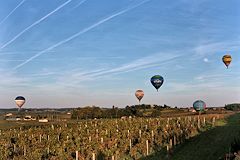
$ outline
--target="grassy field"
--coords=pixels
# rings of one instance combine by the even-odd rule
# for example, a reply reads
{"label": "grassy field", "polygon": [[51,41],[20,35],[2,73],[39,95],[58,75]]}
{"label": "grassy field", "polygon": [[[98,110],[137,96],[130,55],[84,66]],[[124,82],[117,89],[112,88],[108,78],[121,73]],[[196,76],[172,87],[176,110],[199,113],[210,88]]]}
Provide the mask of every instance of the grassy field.
{"label": "grassy field", "polygon": [[165,155],[167,155],[166,151],[163,151],[147,157],[143,158],[145,160],[145,159],[152,160],[162,159],[181,160],[217,160],[223,158],[225,154],[229,152],[231,143],[234,139],[236,137],[240,137],[240,113],[238,113],[231,116],[224,121],[218,121],[215,128],[211,129],[200,134],[199,135],[188,140],[184,143],[176,147],[172,153],[168,156]]}

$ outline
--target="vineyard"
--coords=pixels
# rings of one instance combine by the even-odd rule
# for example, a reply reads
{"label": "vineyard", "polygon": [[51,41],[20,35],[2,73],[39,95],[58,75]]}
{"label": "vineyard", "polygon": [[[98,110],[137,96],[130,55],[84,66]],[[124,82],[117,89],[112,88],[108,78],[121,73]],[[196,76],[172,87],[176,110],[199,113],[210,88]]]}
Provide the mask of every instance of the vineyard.
{"label": "vineyard", "polygon": [[54,124],[30,126],[26,126],[15,128],[0,130],[0,159],[15,159],[50,159],[54,160],[65,159],[109,159],[113,160],[120,159],[138,159],[159,151],[164,150],[170,152],[174,146],[182,143],[187,139],[196,135],[201,131],[213,126],[217,119],[222,119],[225,115],[218,115],[212,115],[190,116],[170,118],[144,118],[110,119],[105,119],[85,120],[73,122],[63,122],[58,124]]}

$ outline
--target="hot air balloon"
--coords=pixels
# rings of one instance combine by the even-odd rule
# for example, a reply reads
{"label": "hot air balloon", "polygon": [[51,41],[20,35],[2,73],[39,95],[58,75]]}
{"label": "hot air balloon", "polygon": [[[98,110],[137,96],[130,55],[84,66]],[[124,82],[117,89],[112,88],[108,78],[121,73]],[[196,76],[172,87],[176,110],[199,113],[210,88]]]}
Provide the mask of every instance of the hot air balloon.
{"label": "hot air balloon", "polygon": [[19,108],[19,110],[20,110],[22,106],[23,106],[25,102],[25,98],[22,96],[18,96],[15,98],[15,102],[16,104]]}
{"label": "hot air balloon", "polygon": [[228,67],[230,64],[232,60],[231,55],[224,55],[222,58],[223,63],[225,64],[227,68],[228,68]]}
{"label": "hot air balloon", "polygon": [[156,75],[152,77],[150,81],[151,81],[152,85],[157,89],[158,92],[158,90],[162,85],[164,81],[163,77],[159,75]]}
{"label": "hot air balloon", "polygon": [[135,93],[135,95],[139,101],[139,104],[142,98],[143,98],[144,94],[143,90],[137,90]]}
{"label": "hot air balloon", "polygon": [[205,102],[201,100],[198,100],[193,103],[193,107],[197,112],[201,112],[205,110],[206,106],[206,103]]}

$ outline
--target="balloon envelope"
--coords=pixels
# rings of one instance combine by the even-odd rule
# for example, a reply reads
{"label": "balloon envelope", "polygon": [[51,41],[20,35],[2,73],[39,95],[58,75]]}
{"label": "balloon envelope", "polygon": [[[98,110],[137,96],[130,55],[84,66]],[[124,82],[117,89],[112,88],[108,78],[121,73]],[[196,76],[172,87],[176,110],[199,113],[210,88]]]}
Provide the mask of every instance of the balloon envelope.
{"label": "balloon envelope", "polygon": [[157,89],[158,92],[158,90],[162,85],[164,81],[163,77],[159,75],[156,75],[152,77],[150,81],[151,81],[152,85]]}
{"label": "balloon envelope", "polygon": [[225,64],[227,68],[228,68],[228,67],[230,64],[232,60],[231,55],[224,55],[222,58],[223,63]]}
{"label": "balloon envelope", "polygon": [[206,103],[205,102],[201,100],[198,100],[193,103],[193,108],[197,111],[204,111],[206,107]]}
{"label": "balloon envelope", "polygon": [[144,95],[144,94],[143,90],[137,90],[135,93],[135,95],[139,101],[140,102]]}
{"label": "balloon envelope", "polygon": [[23,96],[19,96],[15,98],[15,102],[18,107],[20,108],[24,105],[25,101],[25,98]]}

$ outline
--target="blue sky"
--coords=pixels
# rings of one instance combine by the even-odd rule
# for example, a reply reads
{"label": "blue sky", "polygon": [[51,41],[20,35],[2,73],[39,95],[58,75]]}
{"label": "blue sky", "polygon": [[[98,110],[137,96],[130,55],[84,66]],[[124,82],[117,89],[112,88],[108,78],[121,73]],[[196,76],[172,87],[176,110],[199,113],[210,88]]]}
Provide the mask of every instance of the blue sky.
{"label": "blue sky", "polygon": [[[164,0],[123,0],[119,1],[107,0],[41,0],[13,0],[0,2],[0,108],[15,107],[14,98],[19,95],[25,96],[27,100],[25,107],[76,107],[90,105],[109,107],[113,105],[121,107],[138,103],[134,94],[137,89],[143,89],[145,93],[142,103],[155,104],[168,104],[173,106],[186,107],[191,106],[194,101],[198,99],[204,100],[208,106],[222,106],[228,103],[240,102],[239,74],[240,70],[240,9],[239,11],[240,1],[236,0],[178,0],[171,2]],[[150,84],[150,77],[157,74],[162,75],[166,80],[158,93]],[[231,53],[233,60],[228,70],[223,64],[221,58],[226,53]]]}

